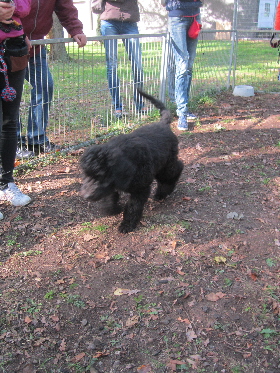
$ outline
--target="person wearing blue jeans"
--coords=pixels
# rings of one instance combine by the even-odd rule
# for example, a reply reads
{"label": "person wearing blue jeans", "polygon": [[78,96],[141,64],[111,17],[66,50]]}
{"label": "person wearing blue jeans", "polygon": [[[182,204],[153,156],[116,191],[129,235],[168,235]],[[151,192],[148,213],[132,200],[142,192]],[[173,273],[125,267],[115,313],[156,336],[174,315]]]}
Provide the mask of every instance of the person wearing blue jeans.
{"label": "person wearing blue jeans", "polygon": [[[105,1],[105,11],[100,15],[101,23],[101,34],[104,36],[123,35],[132,34],[139,34],[137,22],[140,20],[140,15],[137,0],[125,0],[121,1]],[[120,93],[120,81],[117,73],[118,61],[118,39],[110,39],[104,41],[106,57],[108,83],[115,115],[117,118],[121,118],[124,113],[122,101]],[[142,88],[144,79],[142,65],[142,55],[140,42],[138,38],[133,38],[122,39],[131,64],[134,84],[134,100],[137,112],[144,113],[148,110],[144,106],[142,98],[137,92],[136,88]]]}
{"label": "person wearing blue jeans", "polygon": [[46,151],[46,147],[51,147],[50,142],[46,134],[46,130],[48,123],[50,105],[53,97],[53,79],[48,66],[47,59],[47,55],[45,47],[41,47],[40,52],[35,54],[30,58],[28,67],[25,74],[25,79],[29,82],[32,87],[31,94],[31,101],[28,115],[27,138],[26,140],[24,135],[20,138],[23,145],[27,145],[30,150],[37,147],[40,145],[44,145]]}
{"label": "person wearing blue jeans", "polygon": [[202,6],[202,2],[198,0],[180,1],[182,0],[162,0],[163,5],[165,5],[168,12],[168,26],[170,34],[175,64],[175,100],[177,108],[178,122],[178,130],[188,130],[188,118],[195,118],[195,116],[188,111],[188,106],[190,89],[192,78],[192,74],[198,40],[197,38],[193,38],[188,35],[188,31],[195,20],[200,24],[200,7]]}
{"label": "person wearing blue jeans", "polygon": [[[18,141],[17,158],[27,158],[32,155],[51,151],[56,149],[55,144],[51,143],[46,133],[49,117],[49,111],[53,95],[53,80],[48,65],[46,50],[44,46],[37,45],[33,45],[30,51],[30,59],[25,78],[32,85],[31,96],[31,100],[28,118],[27,129],[27,137],[23,136],[23,133],[19,127],[18,134]],[[84,47],[87,42],[86,36],[83,32],[83,25],[78,16],[78,11],[72,0],[31,0],[31,9],[29,14],[22,19],[23,28],[29,40],[38,40],[43,39],[49,32],[53,25],[53,13],[55,13],[62,26],[66,29],[68,33],[75,41],[79,47]]]}

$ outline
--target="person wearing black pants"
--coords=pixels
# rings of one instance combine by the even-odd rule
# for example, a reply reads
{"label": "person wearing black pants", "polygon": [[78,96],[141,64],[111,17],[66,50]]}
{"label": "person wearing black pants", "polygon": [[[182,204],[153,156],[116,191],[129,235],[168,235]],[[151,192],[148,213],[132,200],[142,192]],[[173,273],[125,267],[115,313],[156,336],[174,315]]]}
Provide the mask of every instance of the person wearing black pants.
{"label": "person wearing black pants", "polygon": [[[20,191],[16,185],[13,177],[14,165],[16,157],[17,141],[17,131],[19,112],[25,74],[25,69],[27,65],[29,44],[24,34],[20,19],[29,13],[31,0],[18,0],[16,4],[8,1],[0,1],[0,155],[1,159],[0,190],[0,201],[6,201],[15,206],[23,206],[31,202],[31,198]],[[0,219],[4,217],[0,212]]]}

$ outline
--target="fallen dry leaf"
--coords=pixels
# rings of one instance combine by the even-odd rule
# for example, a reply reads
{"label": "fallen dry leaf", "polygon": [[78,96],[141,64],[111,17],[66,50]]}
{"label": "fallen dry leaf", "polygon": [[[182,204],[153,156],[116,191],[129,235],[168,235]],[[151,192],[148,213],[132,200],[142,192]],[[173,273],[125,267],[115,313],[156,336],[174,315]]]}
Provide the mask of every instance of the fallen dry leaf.
{"label": "fallen dry leaf", "polygon": [[177,368],[177,365],[182,365],[186,364],[186,362],[178,360],[170,360],[166,365],[174,372],[176,372]]}
{"label": "fallen dry leaf", "polygon": [[128,319],[127,318],[126,325],[128,328],[133,326],[137,324],[139,320],[139,318],[137,315],[133,316]]}
{"label": "fallen dry leaf", "polygon": [[227,259],[225,257],[221,256],[216,256],[214,259],[216,263],[221,264],[222,263],[226,263]]}
{"label": "fallen dry leaf", "polygon": [[98,351],[94,354],[93,358],[95,359],[100,358],[100,357],[109,355],[109,353],[105,351]]}
{"label": "fallen dry leaf", "polygon": [[95,235],[88,234],[84,235],[84,241],[88,242],[94,239],[98,238],[98,236],[96,235]]}
{"label": "fallen dry leaf", "polygon": [[32,318],[31,320],[29,316],[26,316],[24,320],[26,324],[27,323],[28,324],[32,322]]}
{"label": "fallen dry leaf", "polygon": [[142,373],[152,373],[152,369],[150,365],[143,365],[137,368],[137,372]]}
{"label": "fallen dry leaf", "polygon": [[36,373],[36,370],[32,363],[27,363],[22,369],[22,373]]}
{"label": "fallen dry leaf", "polygon": [[59,350],[62,352],[66,350],[66,342],[64,338],[61,342],[60,347],[59,345]]}
{"label": "fallen dry leaf", "polygon": [[79,354],[75,356],[72,360],[72,361],[77,362],[78,362],[83,359],[86,355],[86,354],[82,352],[82,353]]}
{"label": "fallen dry leaf", "polygon": [[192,342],[193,340],[197,338],[197,336],[193,329],[187,329],[186,334],[188,342]]}
{"label": "fallen dry leaf", "polygon": [[121,295],[130,295],[128,296],[135,294],[136,294],[141,291],[136,289],[134,290],[126,289],[118,288],[114,291],[114,295],[120,296]]}
{"label": "fallen dry leaf", "polygon": [[177,320],[181,322],[183,322],[189,325],[190,324],[191,324],[190,320],[186,318],[187,319],[182,319],[180,316]]}
{"label": "fallen dry leaf", "polygon": [[220,292],[216,293],[210,293],[204,297],[208,300],[214,302],[224,297],[227,294],[221,293],[223,292]]}
{"label": "fallen dry leaf", "polygon": [[49,317],[55,322],[58,322],[59,321],[59,317],[57,315],[53,315]]}
{"label": "fallen dry leaf", "polygon": [[250,276],[253,281],[256,281],[258,277],[258,275],[254,273],[253,274],[251,271]]}

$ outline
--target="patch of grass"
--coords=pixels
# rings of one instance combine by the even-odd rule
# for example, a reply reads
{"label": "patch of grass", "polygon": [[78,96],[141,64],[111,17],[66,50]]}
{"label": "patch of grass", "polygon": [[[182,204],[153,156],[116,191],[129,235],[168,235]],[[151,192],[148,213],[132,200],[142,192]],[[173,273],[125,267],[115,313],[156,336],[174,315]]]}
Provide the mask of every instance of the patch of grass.
{"label": "patch of grass", "polygon": [[264,185],[268,185],[270,183],[271,179],[270,178],[266,178],[262,180],[262,182]]}
{"label": "patch of grass", "polygon": [[109,226],[103,224],[97,225],[92,228],[100,232],[105,232],[109,227]]}
{"label": "patch of grass", "polygon": [[124,256],[123,254],[114,254],[116,255],[112,256],[112,259],[115,260],[121,260],[125,257]]}
{"label": "patch of grass", "polygon": [[16,255],[25,257],[34,256],[41,255],[42,253],[42,251],[38,250],[27,250],[29,251],[24,251],[16,254]]}
{"label": "patch of grass", "polygon": [[269,286],[269,285],[265,288],[265,292],[266,290],[270,296],[278,301],[280,301],[280,298],[278,294],[279,294],[278,291],[279,289],[275,286]]}
{"label": "patch of grass", "polygon": [[243,368],[239,366],[236,366],[232,367],[230,372],[233,373],[240,373],[244,372]]}
{"label": "patch of grass", "polygon": [[85,308],[85,303],[84,301],[80,299],[79,295],[75,294],[70,294],[66,296],[66,299],[67,303],[71,304],[79,308]]}
{"label": "patch of grass", "polygon": [[197,190],[201,193],[208,192],[213,188],[210,186],[205,186],[200,188]]}
{"label": "patch of grass", "polygon": [[42,303],[36,301],[32,299],[27,299],[25,303],[21,308],[26,312],[29,314],[33,315],[40,312],[42,308]]}
{"label": "patch of grass", "polygon": [[83,228],[82,230],[91,230],[93,227],[93,223],[91,222],[84,222],[81,224]]}
{"label": "patch of grass", "polygon": [[53,299],[55,297],[56,293],[54,290],[51,290],[47,292],[44,297],[46,299]]}
{"label": "patch of grass", "polygon": [[197,96],[192,98],[191,103],[191,109],[193,109],[194,110],[199,108],[200,107],[209,107],[217,105],[216,92],[210,91]]}
{"label": "patch of grass", "polygon": [[22,216],[18,216],[13,220],[16,221],[22,221],[23,219],[23,217]]}
{"label": "patch of grass", "polygon": [[232,286],[233,282],[231,279],[225,278],[224,281],[225,286],[229,287]]}
{"label": "patch of grass", "polygon": [[273,337],[279,333],[277,331],[273,329],[268,328],[266,329],[262,329],[260,333],[263,335],[265,339],[267,339]]}
{"label": "patch of grass", "polygon": [[266,263],[269,267],[273,267],[276,266],[277,263],[275,259],[269,258],[266,259]]}
{"label": "patch of grass", "polygon": [[178,224],[180,225],[185,229],[189,230],[191,227],[191,223],[187,221],[180,221]]}

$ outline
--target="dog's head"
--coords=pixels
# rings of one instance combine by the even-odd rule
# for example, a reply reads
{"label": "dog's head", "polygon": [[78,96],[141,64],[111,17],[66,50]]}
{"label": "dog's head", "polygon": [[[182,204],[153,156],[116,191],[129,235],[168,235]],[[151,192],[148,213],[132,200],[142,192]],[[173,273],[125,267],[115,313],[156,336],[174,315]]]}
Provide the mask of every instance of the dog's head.
{"label": "dog's head", "polygon": [[93,145],[87,149],[82,156],[80,162],[82,170],[82,186],[80,191],[80,195],[84,198],[96,201],[102,198],[111,193],[112,188],[112,184],[108,176],[109,174],[107,164],[107,153],[104,145]]}
{"label": "dog's head", "polygon": [[106,173],[107,166],[107,161],[106,152],[103,145],[94,145],[88,148],[87,148],[81,158],[80,163],[83,173],[87,177],[93,179],[97,181],[103,179]]}

